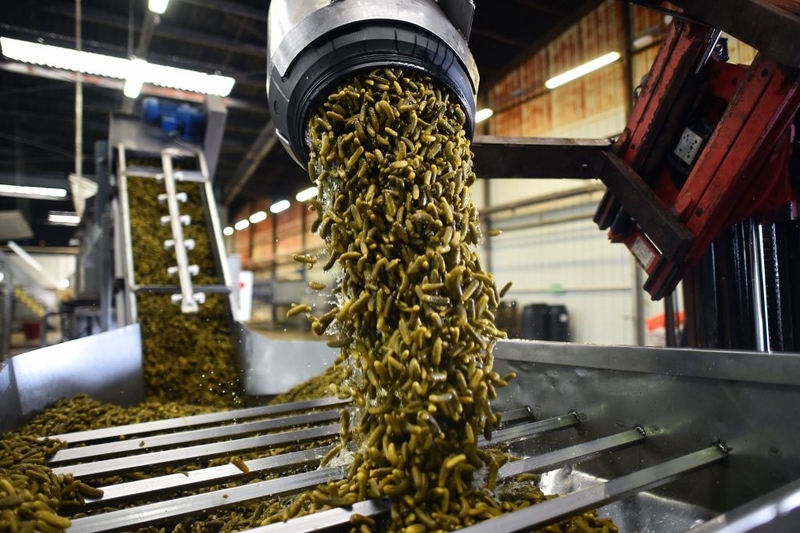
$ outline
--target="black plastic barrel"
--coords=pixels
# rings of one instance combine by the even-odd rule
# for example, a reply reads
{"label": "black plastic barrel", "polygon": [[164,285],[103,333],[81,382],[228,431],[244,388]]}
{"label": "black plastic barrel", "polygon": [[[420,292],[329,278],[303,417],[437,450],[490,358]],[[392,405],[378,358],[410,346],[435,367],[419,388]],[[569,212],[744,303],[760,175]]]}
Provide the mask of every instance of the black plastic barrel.
{"label": "black plastic barrel", "polygon": [[547,304],[531,304],[523,307],[521,331],[521,338],[532,340],[548,340],[550,335],[550,330],[549,307]]}
{"label": "black plastic barrel", "polygon": [[570,318],[566,306],[562,305],[551,305],[549,308],[548,313],[550,336],[549,340],[556,341],[566,342],[570,340]]}

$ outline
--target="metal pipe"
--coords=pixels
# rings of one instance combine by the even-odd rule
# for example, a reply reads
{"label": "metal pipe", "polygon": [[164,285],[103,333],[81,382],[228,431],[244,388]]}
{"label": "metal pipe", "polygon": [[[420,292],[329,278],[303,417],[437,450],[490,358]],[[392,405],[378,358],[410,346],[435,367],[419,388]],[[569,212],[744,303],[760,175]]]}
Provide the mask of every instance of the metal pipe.
{"label": "metal pipe", "polygon": [[598,457],[604,453],[625,448],[633,445],[642,443],[647,436],[642,428],[638,427],[627,431],[534,456],[507,464],[499,469],[497,481],[501,481],[525,473],[542,473],[559,468],[563,466],[572,465]]}
{"label": "metal pipe", "polygon": [[183,225],[177,198],[177,190],[173,173],[172,154],[171,150],[165,150],[162,154],[162,163],[164,175],[164,181],[167,192],[167,201],[169,209],[169,215],[174,241],[174,248],[181,291],[181,312],[186,313],[197,313],[199,309],[197,301],[195,300],[193,286],[189,266],[188,256],[184,240]]}
{"label": "metal pipe", "polygon": [[766,293],[765,270],[763,252],[763,236],[760,224],[751,220],[750,227],[750,239],[752,268],[751,268],[753,300],[755,348],[757,351],[764,352],[769,351],[769,340],[766,334],[767,328],[767,315],[765,312],[765,299]]}
{"label": "metal pipe", "polygon": [[49,465],[80,460],[86,460],[146,450],[151,450],[196,442],[219,440],[250,434],[264,433],[288,427],[298,427],[313,423],[337,421],[341,414],[337,408],[308,414],[298,414],[274,418],[237,423],[221,426],[197,428],[179,432],[148,436],[134,439],[102,443],[61,450],[55,453],[48,461]]}
{"label": "metal pipe", "polygon": [[[119,457],[81,464],[52,468],[55,475],[71,474],[75,477],[94,477],[106,474],[130,471],[157,465],[169,464],[204,458],[208,459],[224,456],[231,453],[252,451],[261,448],[284,446],[289,444],[331,437],[339,433],[341,426],[337,423],[293,431],[274,433],[228,441],[194,445],[175,449],[158,451],[140,455]],[[315,413],[307,418],[309,424],[332,418],[326,413]]]}
{"label": "metal pipe", "polygon": [[327,397],[318,399],[275,405],[254,407],[227,411],[222,411],[185,417],[158,420],[69,433],[53,435],[48,435],[48,439],[58,440],[67,443],[84,443],[100,440],[113,440],[125,436],[139,436],[152,433],[204,426],[219,423],[228,423],[232,421],[241,421],[251,418],[270,416],[309,409],[314,409],[347,404],[350,400],[340,400],[334,397]]}
{"label": "metal pipe", "polygon": [[516,231],[541,227],[552,225],[584,220],[591,219],[594,213],[582,213],[580,214],[542,220],[534,222],[516,225],[499,227],[496,229],[500,229],[504,232]]}
{"label": "metal pipe", "polygon": [[[75,174],[78,178],[82,177],[83,155],[83,77],[80,72],[76,72],[75,111]],[[79,53],[82,48],[82,36],[81,31],[82,9],[81,0],[76,0],[75,9],[75,21],[76,49]]]}
{"label": "metal pipe", "polygon": [[596,192],[603,192],[606,190],[602,183],[597,183],[590,185],[584,186],[533,197],[515,202],[486,207],[480,210],[480,217],[489,217],[494,214],[506,211],[512,211],[522,208],[554,201],[566,199],[589,194]]}
{"label": "metal pipe", "polygon": [[623,26],[624,52],[623,58],[624,64],[625,83],[624,92],[626,112],[626,122],[630,115],[633,104],[634,78],[633,77],[633,43],[632,20],[632,11],[630,2],[619,2]]}
{"label": "metal pipe", "polygon": [[633,274],[632,286],[634,303],[634,337],[638,346],[645,346],[646,342],[645,307],[644,292],[642,288],[645,282],[643,272],[638,263],[635,257],[631,257],[632,272]]}
{"label": "metal pipe", "polygon": [[587,287],[564,287],[555,292],[552,288],[533,288],[529,289],[523,288],[514,288],[514,292],[518,294],[529,294],[533,293],[550,294],[581,293],[610,292],[625,292],[633,290],[632,286],[622,285],[611,285],[607,286]]}
{"label": "metal pipe", "polygon": [[42,287],[48,289],[56,289],[60,288],[60,282],[42,266],[42,264],[34,258],[14,241],[8,241],[7,246],[33,270],[40,275],[40,280],[45,281],[48,286]]}
{"label": "metal pipe", "polygon": [[115,248],[115,253],[121,256],[117,262],[118,266],[124,264],[124,277],[126,285],[123,297],[125,311],[122,323],[128,325],[138,322],[135,291],[136,287],[133,259],[133,250],[130,217],[130,210],[127,186],[127,167],[125,147],[121,144],[116,147],[118,152],[117,165],[118,197],[120,209],[115,210],[116,222],[115,227],[123,229],[120,241]]}
{"label": "metal pipe", "polygon": [[195,495],[112,512],[74,519],[69,529],[71,533],[92,533],[130,528],[131,524],[136,523],[139,527],[169,519],[218,509],[252,501],[269,496],[274,496],[298,491],[343,478],[346,473],[346,467],[342,467],[322,469],[302,474],[293,475]]}
{"label": "metal pipe", "polygon": [[713,446],[597,485],[589,488],[537,504],[519,511],[501,516],[461,530],[470,533],[492,533],[498,531],[513,533],[538,529],[583,511],[598,507],[636,493],[662,485],[681,475],[696,471],[727,457],[727,453],[718,446]]}
{"label": "metal pipe", "polygon": [[677,347],[677,340],[675,319],[676,313],[675,291],[664,299],[665,315],[665,324],[666,346],[669,347]]}
{"label": "metal pipe", "polygon": [[[624,91],[626,114],[626,123],[630,116],[634,100],[634,90],[635,84],[633,66],[634,54],[632,20],[632,5],[628,2],[620,2],[620,8],[623,25],[624,53],[623,57],[625,81]],[[632,258],[633,285],[634,289],[632,293],[634,310],[634,337],[638,346],[645,346],[645,322],[644,297],[641,288],[644,284],[644,275],[636,260]]]}
{"label": "metal pipe", "polygon": [[[12,322],[13,306],[13,279],[10,271],[4,271],[4,276],[3,285],[0,289],[0,296],[2,299],[2,310],[0,315],[2,318],[2,323],[0,323],[0,361],[10,357],[10,338]],[[2,262],[0,266],[5,266]]]}
{"label": "metal pipe", "polygon": [[[215,253],[218,264],[218,268],[222,275],[223,283],[227,288],[232,288],[234,285],[229,268],[227,257],[226,239],[224,238],[219,210],[210,177],[208,163],[204,154],[201,152],[197,154],[200,166],[200,170],[204,180],[203,186],[205,191],[206,203],[208,207],[208,215],[212,238],[215,244]],[[236,309],[233,293],[231,289],[227,296],[231,310]],[[222,207],[225,209],[227,219],[227,207]]]}
{"label": "metal pipe", "polygon": [[[139,38],[136,47],[134,48],[133,55],[138,58],[147,60],[149,49],[154,33],[155,27],[160,23],[160,17],[147,9],[144,22],[140,29]],[[134,112],[136,98],[132,98],[124,97],[121,108],[122,113],[130,114]],[[129,16],[129,32],[133,24],[132,20]]]}
{"label": "metal pipe", "polygon": [[[103,497],[93,500],[86,498],[87,508],[101,508],[123,501],[142,498],[148,495],[162,493],[166,491],[181,491],[242,479],[243,471],[232,463],[148,479],[114,484],[102,487]],[[310,464],[317,464],[329,452],[333,444],[302,451],[283,454],[244,461],[249,478],[267,473]]]}

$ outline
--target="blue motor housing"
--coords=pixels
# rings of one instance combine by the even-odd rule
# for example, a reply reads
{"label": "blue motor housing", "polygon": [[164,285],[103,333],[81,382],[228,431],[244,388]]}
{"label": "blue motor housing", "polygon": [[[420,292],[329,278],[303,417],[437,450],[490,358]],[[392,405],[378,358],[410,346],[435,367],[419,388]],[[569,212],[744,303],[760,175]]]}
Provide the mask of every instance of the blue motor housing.
{"label": "blue motor housing", "polygon": [[161,101],[156,98],[147,98],[143,100],[142,117],[145,123],[160,126],[162,130],[170,136],[176,136],[183,140],[191,142],[200,142],[203,138],[206,126],[206,115],[201,111],[185,104],[178,104],[171,102]]}

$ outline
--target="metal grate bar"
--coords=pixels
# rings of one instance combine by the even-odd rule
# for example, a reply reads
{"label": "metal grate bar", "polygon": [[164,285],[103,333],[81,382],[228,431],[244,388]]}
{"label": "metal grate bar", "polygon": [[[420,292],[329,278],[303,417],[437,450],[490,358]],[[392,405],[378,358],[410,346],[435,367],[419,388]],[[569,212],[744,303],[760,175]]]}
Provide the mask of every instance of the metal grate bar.
{"label": "metal grate bar", "polygon": [[[126,169],[126,175],[135,178],[144,178],[161,179],[164,173],[162,169],[154,167],[133,166]],[[189,181],[202,183],[206,181],[206,180],[201,171],[180,170],[182,171],[175,171],[174,176],[176,181]]]}
{"label": "metal grate bar", "polygon": [[546,453],[504,465],[498,472],[497,480],[500,481],[527,472],[537,473],[555,469],[568,464],[573,464],[594,458],[606,452],[641,443],[646,439],[645,431],[638,429],[633,429],[624,432]]}
{"label": "metal grate bar", "polygon": [[226,411],[140,423],[49,436],[48,439],[60,440],[69,443],[74,443],[117,438],[123,436],[140,435],[181,428],[186,428],[257,417],[273,415],[350,403],[350,400],[342,400],[335,397],[328,397],[319,399],[268,406],[257,407]]}
{"label": "metal grate bar", "polygon": [[91,458],[93,459],[130,452],[137,452],[190,443],[199,443],[205,441],[307,425],[314,423],[337,421],[340,417],[340,410],[328,410],[313,413],[234,424],[139,438],[61,450],[55,453],[48,462],[54,464]]}
{"label": "metal grate bar", "polygon": [[[109,505],[115,501],[141,497],[156,492],[167,492],[172,490],[211,485],[228,481],[238,477],[243,477],[243,472],[231,464],[197,470],[185,473],[173,474],[144,480],[140,480],[103,487],[104,497],[92,500],[87,500],[87,504],[92,507],[99,505]],[[330,450],[332,446],[327,446],[304,451],[257,459],[245,462],[251,474],[307,463],[320,459]],[[521,415],[526,409],[502,413],[507,420],[521,419]]]}
{"label": "metal grate bar", "polygon": [[[161,293],[164,294],[176,293],[180,292],[180,285],[139,285],[134,288],[135,292]],[[230,287],[223,285],[194,285],[194,289],[198,292],[218,294],[230,294]]]}
{"label": "metal grate bar", "polygon": [[695,471],[727,458],[727,452],[719,446],[712,446],[704,449],[615,479],[508,514],[462,529],[463,533],[494,533],[498,531],[509,533],[520,533],[538,529],[589,509],[596,508],[638,492],[645,491],[666,483],[681,475]]}
{"label": "metal grate bar", "polygon": [[[727,454],[718,445],[708,448],[592,487],[534,505],[525,509],[501,516],[460,530],[466,533],[521,533],[535,530],[562,519],[625,497],[631,494],[650,489],[670,481],[679,475],[697,470],[725,458]],[[356,509],[357,503],[350,510],[336,509],[252,530],[258,533],[308,533],[327,530],[349,524],[350,518],[355,513],[365,516],[374,516],[386,512],[391,505],[384,500],[380,500],[371,505]]]}
{"label": "metal grate bar", "polygon": [[262,448],[300,442],[332,436],[338,434],[340,427],[339,423],[313,428],[253,437],[229,441],[205,444],[126,457],[113,458],[90,463],[65,466],[52,469],[56,475],[70,473],[75,477],[84,477],[97,476],[103,474],[124,472],[161,464],[174,464],[192,460],[217,457],[229,454]]}
{"label": "metal grate bar", "polygon": [[[210,510],[260,498],[308,488],[331,479],[342,479],[348,464],[334,469],[328,468],[309,473],[240,486],[232,489],[222,489],[188,497],[73,520],[70,533],[81,532],[111,531],[136,525],[140,526],[197,512]],[[220,456],[245,449],[298,442],[337,434],[340,428],[339,424],[316,428],[191,447],[99,461],[94,463],[57,468],[52,471],[57,475],[71,472],[75,477],[96,475],[135,469],[155,464],[174,463],[200,457]],[[92,507],[107,505],[111,502],[135,498],[152,492],[163,492],[200,486],[207,486],[246,476],[233,465],[225,465],[195,471],[104,487],[104,497],[90,502]],[[491,443],[481,439],[483,445],[522,439],[544,432],[573,426],[580,422],[573,413],[567,415],[521,425],[496,432]],[[329,448],[318,449],[253,460],[246,463],[251,472],[272,470],[297,461],[310,463],[322,456]],[[335,476],[320,480],[312,475],[333,476],[335,471]],[[286,485],[276,483],[283,480],[288,480]]]}
{"label": "metal grate bar", "polygon": [[532,409],[526,406],[525,407],[508,411],[502,413],[501,424],[502,427],[523,421],[533,420],[535,418]]}
{"label": "metal grate bar", "polygon": [[351,517],[357,514],[363,516],[376,516],[388,512],[391,507],[391,501],[386,499],[368,500],[357,503],[350,507],[332,509],[293,519],[286,522],[275,523],[250,530],[250,533],[288,533],[311,532],[324,532],[350,523]]}
{"label": "metal grate bar", "polygon": [[[259,533],[278,533],[324,531],[348,524],[351,516],[356,513],[365,516],[374,516],[388,511],[390,504],[388,500],[369,500],[374,503],[357,510],[356,506],[369,503],[364,501],[348,510],[342,509],[335,509],[300,518],[294,519],[284,523],[271,525],[255,529]],[[571,427],[579,423],[579,418],[573,413],[548,419],[496,432],[490,442],[479,438],[479,444],[483,445],[500,443],[532,437],[542,433]],[[640,438],[645,438],[636,430],[630,431],[635,434]]]}
{"label": "metal grate bar", "polygon": [[487,441],[482,435],[478,440],[478,445],[483,445],[492,444],[496,442],[511,442],[528,438],[537,435],[568,428],[580,424],[580,419],[576,413],[571,413],[531,423],[512,427],[495,431],[492,435],[492,439]]}
{"label": "metal grate bar", "polygon": [[798,518],[798,503],[800,499],[800,479],[779,488],[709,520],[698,526],[691,529],[692,533],[735,533],[792,531],[797,528]]}
{"label": "metal grate bar", "polygon": [[100,487],[105,492],[101,498],[91,499],[86,499],[87,507],[93,508],[111,505],[121,501],[144,497],[154,493],[161,493],[213,485],[219,483],[223,483],[236,479],[253,476],[280,469],[301,466],[306,464],[318,462],[329,452],[333,445],[246,461],[244,462],[250,472],[246,474],[233,464],[229,464],[186,472],[173,474],[147,479]]}
{"label": "metal grate bar", "polygon": [[218,509],[259,499],[307,489],[332,480],[342,479],[346,472],[346,466],[314,471],[200,494],[102,514],[73,519],[69,529],[69,533],[92,533],[130,529],[134,525],[143,526],[196,513]]}

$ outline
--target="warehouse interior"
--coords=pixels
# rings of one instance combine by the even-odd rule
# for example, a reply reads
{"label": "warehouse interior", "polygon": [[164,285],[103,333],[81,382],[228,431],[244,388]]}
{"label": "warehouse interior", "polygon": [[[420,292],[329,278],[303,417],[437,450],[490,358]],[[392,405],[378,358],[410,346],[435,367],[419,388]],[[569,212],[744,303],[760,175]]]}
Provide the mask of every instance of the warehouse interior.
{"label": "warehouse interior", "polygon": [[[795,131],[800,122],[800,4],[795,0],[710,1],[534,0],[307,0],[46,0],[0,4],[0,431],[17,431],[54,402],[65,413],[93,400],[127,407],[156,402],[155,414],[112,412],[94,423],[39,422],[31,434],[71,443],[42,454],[42,471],[76,480],[51,516],[30,516],[60,531],[165,528],[170,530],[363,531],[555,531],[791,531],[800,521],[793,498],[800,492],[800,456],[793,445],[800,377],[800,144]],[[397,231],[389,191],[347,192],[325,182],[383,162],[383,152],[345,147],[356,136],[358,114],[343,116],[350,93],[377,99],[384,93],[440,83],[471,149],[435,162],[433,180],[398,197],[408,212],[421,195],[420,217],[446,217],[474,248],[463,258],[409,221]],[[465,437],[436,427],[436,417],[468,418],[440,398],[449,394],[467,413],[485,400],[503,421],[475,409],[475,427],[504,446],[509,458],[447,455],[438,473],[408,478],[417,491],[353,488],[358,475],[402,469],[401,442],[384,441],[380,460],[353,448],[353,425],[392,409],[377,384],[411,376],[396,397],[429,385],[430,428],[416,418],[395,432],[433,431],[432,441]],[[388,349],[393,326],[368,338],[361,324],[409,288],[390,284],[392,259],[364,241],[379,204],[399,247],[423,244],[416,262],[398,254],[399,272],[431,268],[430,276],[410,281],[416,327],[400,320],[392,337],[409,349]],[[454,503],[421,504],[451,487],[445,479],[462,462],[496,482],[535,476],[536,490],[559,498],[488,512],[458,485]],[[431,370],[408,353],[447,358],[448,327],[437,326],[459,307],[462,340],[481,354],[463,374]],[[387,148],[384,175],[405,171],[406,160],[389,164],[389,145],[401,136],[415,155],[428,133],[408,139],[391,124],[403,101],[384,125],[381,106],[361,111],[363,126]],[[469,160],[476,177],[463,194],[465,230],[451,220],[447,184]],[[450,295],[451,276],[434,272],[439,261],[467,262],[454,270],[479,272]],[[5,525],[4,497],[18,496],[0,449],[0,524]],[[488,379],[488,396],[457,395],[456,376],[469,385]],[[426,129],[450,133],[448,151],[460,145],[442,110]],[[342,241],[351,212],[363,234],[347,248]],[[342,482],[332,500],[304,490]],[[24,525],[24,503],[8,505]],[[395,431],[390,422],[375,423],[383,436]],[[350,374],[331,374],[344,359]],[[187,452],[207,462],[187,464]]]}

